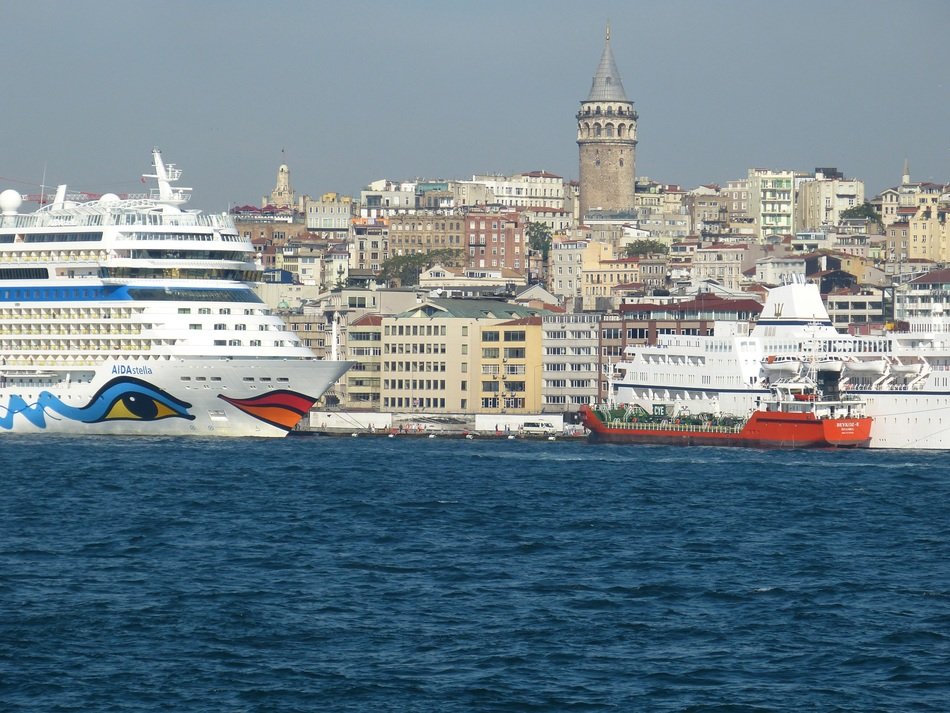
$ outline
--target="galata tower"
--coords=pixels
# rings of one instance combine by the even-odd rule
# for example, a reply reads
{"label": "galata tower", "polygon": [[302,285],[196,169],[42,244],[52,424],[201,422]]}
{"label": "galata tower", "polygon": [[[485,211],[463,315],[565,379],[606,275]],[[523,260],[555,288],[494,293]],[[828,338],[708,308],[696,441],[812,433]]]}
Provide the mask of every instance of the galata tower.
{"label": "galata tower", "polygon": [[632,214],[635,207],[635,162],[637,139],[637,115],[632,102],[627,99],[610,45],[610,29],[608,24],[604,49],[588,95],[577,114],[577,143],[579,147],[579,214],[582,222],[590,211],[601,211],[605,214]]}

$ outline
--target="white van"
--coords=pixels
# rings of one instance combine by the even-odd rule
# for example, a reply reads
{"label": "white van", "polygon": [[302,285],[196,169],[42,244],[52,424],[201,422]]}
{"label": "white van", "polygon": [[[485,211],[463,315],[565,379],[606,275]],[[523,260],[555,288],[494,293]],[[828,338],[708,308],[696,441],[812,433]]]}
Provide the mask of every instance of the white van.
{"label": "white van", "polygon": [[522,424],[521,431],[526,434],[533,434],[552,435],[556,433],[556,429],[552,423],[547,421],[527,421]]}

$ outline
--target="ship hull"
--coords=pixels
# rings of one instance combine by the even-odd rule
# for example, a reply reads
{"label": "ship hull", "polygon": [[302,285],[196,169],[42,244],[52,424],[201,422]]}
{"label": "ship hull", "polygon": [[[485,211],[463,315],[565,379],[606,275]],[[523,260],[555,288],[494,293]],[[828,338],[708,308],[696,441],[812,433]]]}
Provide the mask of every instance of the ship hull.
{"label": "ship hull", "polygon": [[236,437],[282,437],[294,429],[321,395],[344,373],[351,363],[308,359],[250,359],[193,357],[144,362],[112,358],[95,367],[63,369],[49,368],[0,370],[0,433],[14,434],[45,433],[53,434]]}
{"label": "ship hull", "polygon": [[[865,415],[872,419],[869,448],[874,449],[950,450],[950,391],[882,391],[856,389],[848,392],[866,402]],[[729,413],[742,413],[754,408],[757,402],[768,394],[768,389],[697,390],[673,386],[656,386],[618,382],[615,386],[615,397],[618,402],[640,405],[649,409],[654,401],[653,394],[664,393],[667,399],[686,404],[694,412],[707,411]]]}
{"label": "ship hull", "polygon": [[604,423],[592,409],[582,406],[581,415],[584,426],[589,430],[589,439],[593,442],[690,446],[715,446],[794,449],[799,448],[864,447],[869,445],[872,418],[815,418],[812,414],[756,411],[740,429],[726,429],[680,424],[674,419],[668,424],[651,423],[647,425]]}

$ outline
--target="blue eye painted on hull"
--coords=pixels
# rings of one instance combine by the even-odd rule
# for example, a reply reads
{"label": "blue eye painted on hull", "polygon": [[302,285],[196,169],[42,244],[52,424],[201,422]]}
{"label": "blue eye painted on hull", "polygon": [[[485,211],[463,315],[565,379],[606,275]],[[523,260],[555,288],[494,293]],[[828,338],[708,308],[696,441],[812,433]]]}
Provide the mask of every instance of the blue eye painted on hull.
{"label": "blue eye painted on hull", "polygon": [[192,420],[196,417],[186,412],[191,405],[144,381],[133,377],[119,377],[108,382],[94,395],[89,404],[78,410],[84,415],[77,420],[89,423],[118,420],[154,421],[172,417],[178,417]]}
{"label": "blue eye painted on hull", "polygon": [[109,381],[97,391],[84,407],[69,406],[47,391],[42,392],[35,403],[29,405],[18,395],[11,396],[5,412],[0,407],[0,428],[9,429],[13,427],[13,420],[16,415],[21,415],[39,428],[46,428],[46,418],[61,417],[85,423],[96,423],[119,420],[148,422],[171,418],[196,419],[187,411],[192,405],[175,397],[163,390],[135,377],[119,377]]}

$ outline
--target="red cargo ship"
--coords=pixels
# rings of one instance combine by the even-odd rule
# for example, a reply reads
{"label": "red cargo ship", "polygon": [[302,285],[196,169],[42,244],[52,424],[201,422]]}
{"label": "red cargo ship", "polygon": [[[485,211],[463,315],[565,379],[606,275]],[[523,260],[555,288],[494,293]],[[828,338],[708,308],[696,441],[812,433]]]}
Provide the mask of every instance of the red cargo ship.
{"label": "red cargo ship", "polygon": [[762,400],[747,417],[703,413],[691,414],[684,409],[674,410],[670,404],[656,403],[652,414],[639,406],[601,407],[582,406],[580,412],[591,441],[667,445],[728,446],[775,448],[868,447],[872,418],[865,416],[864,401],[839,394],[824,395],[810,379],[797,378],[779,381],[772,385],[769,397]]}

